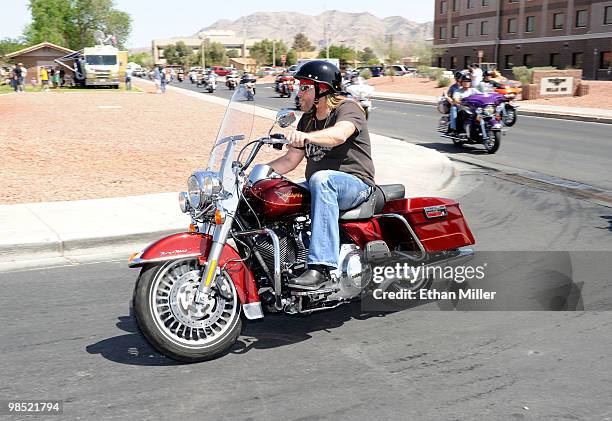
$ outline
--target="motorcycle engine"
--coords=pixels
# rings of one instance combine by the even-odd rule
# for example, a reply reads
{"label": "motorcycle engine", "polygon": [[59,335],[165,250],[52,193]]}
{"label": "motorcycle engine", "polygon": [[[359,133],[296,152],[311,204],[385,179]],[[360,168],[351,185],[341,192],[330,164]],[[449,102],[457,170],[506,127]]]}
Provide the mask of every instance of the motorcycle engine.
{"label": "motorcycle engine", "polygon": [[[365,262],[362,250],[354,244],[341,244],[337,269],[330,271],[332,279],[323,288],[339,289],[327,297],[328,301],[350,299],[359,295],[363,289],[372,279],[371,269]],[[307,258],[310,239],[310,219],[306,217],[297,217],[290,227],[276,227],[274,230],[279,239],[281,255],[281,270],[286,276],[297,277],[307,269]],[[274,266],[274,254],[272,241],[266,236],[258,236],[255,241],[256,247],[267,266],[271,272]]]}

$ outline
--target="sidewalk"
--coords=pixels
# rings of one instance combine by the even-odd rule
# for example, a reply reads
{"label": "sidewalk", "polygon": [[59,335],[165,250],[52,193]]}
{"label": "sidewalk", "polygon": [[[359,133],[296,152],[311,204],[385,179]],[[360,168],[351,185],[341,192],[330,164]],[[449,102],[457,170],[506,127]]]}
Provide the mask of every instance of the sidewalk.
{"label": "sidewalk", "polygon": [[[602,109],[571,107],[534,104],[527,104],[517,101],[519,115],[523,115],[571,120],[612,124],[612,110],[606,109]],[[372,98],[393,101],[426,105],[437,105],[439,97],[425,95],[421,95],[401,93],[394,93],[375,91]]]}
{"label": "sidewalk", "polygon": [[[118,251],[125,249],[126,260],[130,251],[137,251],[144,245],[169,233],[186,230],[190,221],[188,216],[180,212],[176,192],[169,193],[87,200],[0,205],[0,270],[29,259],[77,258],[82,255],[100,254],[101,249]],[[446,156],[433,150],[371,133],[373,157],[377,172],[376,179],[379,184],[405,183],[407,196],[434,195],[450,184],[454,174],[454,166]],[[169,86],[169,90],[218,105],[227,105],[227,100]],[[275,111],[257,107],[257,116],[274,119]],[[194,168],[184,168],[185,180]]]}

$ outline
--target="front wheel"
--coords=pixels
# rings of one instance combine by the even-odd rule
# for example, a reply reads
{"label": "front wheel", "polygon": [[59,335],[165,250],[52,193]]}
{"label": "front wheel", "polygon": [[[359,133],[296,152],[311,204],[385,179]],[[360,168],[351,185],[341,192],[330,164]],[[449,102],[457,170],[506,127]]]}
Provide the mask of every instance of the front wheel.
{"label": "front wheel", "polygon": [[499,149],[501,142],[501,132],[497,130],[498,131],[488,131],[488,139],[483,141],[486,150],[489,154],[493,154]]}
{"label": "front wheel", "polygon": [[506,105],[505,108],[505,114],[503,117],[503,122],[505,126],[510,127],[511,127],[516,123],[517,117],[516,109],[510,105]]}
{"label": "front wheel", "polygon": [[203,304],[193,305],[194,294],[201,280],[201,267],[196,259],[191,258],[171,261],[144,267],[137,282],[134,297],[134,308],[137,325],[146,339],[157,351],[170,358],[185,362],[198,362],[212,359],[225,353],[236,341],[242,329],[241,307],[234,284],[226,271],[220,274],[212,293]]}

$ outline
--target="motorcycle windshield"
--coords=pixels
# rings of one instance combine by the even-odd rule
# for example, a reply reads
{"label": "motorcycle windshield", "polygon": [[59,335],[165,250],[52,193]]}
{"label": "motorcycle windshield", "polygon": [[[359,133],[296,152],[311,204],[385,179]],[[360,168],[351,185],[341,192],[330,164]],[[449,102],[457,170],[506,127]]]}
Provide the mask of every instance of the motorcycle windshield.
{"label": "motorcycle windshield", "polygon": [[255,119],[255,108],[253,95],[248,92],[246,87],[242,84],[237,86],[236,90],[228,104],[214,145],[211,150],[207,167],[208,171],[220,171],[223,162],[231,163],[234,157],[232,156],[236,149],[234,144],[239,141],[242,145],[251,140]]}

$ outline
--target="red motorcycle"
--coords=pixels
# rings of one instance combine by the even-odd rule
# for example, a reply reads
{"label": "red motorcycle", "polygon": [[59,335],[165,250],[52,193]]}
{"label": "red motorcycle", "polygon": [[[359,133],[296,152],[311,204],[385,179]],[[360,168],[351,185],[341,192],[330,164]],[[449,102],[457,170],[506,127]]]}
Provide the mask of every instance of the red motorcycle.
{"label": "red motorcycle", "polygon": [[293,76],[287,75],[279,75],[275,81],[275,91],[279,94],[281,98],[285,97],[290,98],[294,90],[294,83],[295,81]]}
{"label": "red motorcycle", "polygon": [[[340,212],[341,246],[339,252],[339,265],[317,291],[307,291],[290,288],[288,281],[300,275],[306,268],[310,229],[310,196],[308,190],[276,173],[267,165],[257,164],[248,172],[262,146],[267,144],[279,149],[288,143],[282,134],[270,134],[275,126],[286,128],[296,120],[294,111],[280,111],[268,135],[255,139],[247,138],[254,125],[255,108],[243,89],[238,89],[230,102],[206,169],[194,172],[188,179],[188,191],[179,194],[179,203],[182,211],[191,217],[190,231],[163,238],[130,257],[129,266],[141,268],[131,303],[139,329],[152,346],[165,356],[181,361],[194,362],[212,359],[227,352],[237,340],[245,321],[263,318],[265,312],[282,312],[290,314],[305,314],[333,308],[360,298],[364,294],[375,289],[398,291],[428,288],[431,279],[392,278],[380,279],[372,274],[376,266],[388,265],[396,257],[415,266],[441,264],[473,254],[467,246],[475,242],[456,201],[433,197],[404,198],[404,186],[400,184],[377,186],[374,193],[358,207]],[[245,141],[245,145],[236,153],[239,143]]]}

